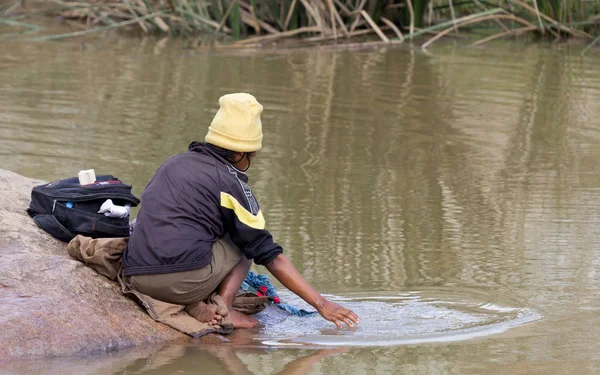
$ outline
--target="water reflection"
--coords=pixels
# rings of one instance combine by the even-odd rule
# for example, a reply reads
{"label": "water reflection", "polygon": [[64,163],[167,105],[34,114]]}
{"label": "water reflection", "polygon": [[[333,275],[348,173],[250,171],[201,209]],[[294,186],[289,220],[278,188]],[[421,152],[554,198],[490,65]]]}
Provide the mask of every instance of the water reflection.
{"label": "water reflection", "polygon": [[213,374],[247,375],[256,374],[300,375],[312,370],[314,366],[328,357],[345,353],[348,349],[341,349],[295,350],[288,363],[284,364],[282,369],[274,371],[272,363],[260,363],[265,361],[269,350],[263,349],[248,349],[238,348],[225,344],[220,345],[184,346],[168,346],[146,358],[140,359],[111,374],[167,374],[178,373]]}

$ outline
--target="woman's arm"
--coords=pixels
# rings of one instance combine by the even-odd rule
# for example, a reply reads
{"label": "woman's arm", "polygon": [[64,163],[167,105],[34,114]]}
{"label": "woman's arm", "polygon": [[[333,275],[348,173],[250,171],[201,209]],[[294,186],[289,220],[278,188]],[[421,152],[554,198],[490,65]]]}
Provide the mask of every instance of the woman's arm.
{"label": "woman's arm", "polygon": [[269,272],[287,288],[315,308],[324,318],[333,322],[338,328],[342,327],[341,321],[350,326],[359,323],[360,319],[354,312],[337,304],[327,300],[311,287],[287,257],[280,253],[274,260],[265,265]]}

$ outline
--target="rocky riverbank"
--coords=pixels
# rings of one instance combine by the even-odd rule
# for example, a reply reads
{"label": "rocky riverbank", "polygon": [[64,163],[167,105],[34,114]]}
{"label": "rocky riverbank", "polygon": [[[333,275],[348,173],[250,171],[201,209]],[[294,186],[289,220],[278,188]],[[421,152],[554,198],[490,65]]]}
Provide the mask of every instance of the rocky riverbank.
{"label": "rocky riverbank", "polygon": [[67,255],[65,243],[56,240],[37,227],[25,211],[28,206],[32,187],[43,182],[24,177],[0,168],[0,362],[29,358],[42,358],[92,354],[148,344],[156,344],[177,341],[189,341],[188,337],[164,325],[155,322],[133,301],[123,296],[117,285]]}

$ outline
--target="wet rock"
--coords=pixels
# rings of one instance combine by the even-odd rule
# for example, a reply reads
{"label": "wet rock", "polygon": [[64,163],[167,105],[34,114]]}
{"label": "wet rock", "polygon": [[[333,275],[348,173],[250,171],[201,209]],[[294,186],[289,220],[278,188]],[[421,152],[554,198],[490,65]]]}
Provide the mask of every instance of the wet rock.
{"label": "wet rock", "polygon": [[0,169],[0,362],[26,358],[41,358],[98,353],[129,347],[183,340],[188,340],[186,336],[164,325],[154,322],[134,301],[122,296],[117,285],[67,255],[65,243],[56,240],[37,227],[25,211],[29,204],[32,187],[44,182],[34,180]]}

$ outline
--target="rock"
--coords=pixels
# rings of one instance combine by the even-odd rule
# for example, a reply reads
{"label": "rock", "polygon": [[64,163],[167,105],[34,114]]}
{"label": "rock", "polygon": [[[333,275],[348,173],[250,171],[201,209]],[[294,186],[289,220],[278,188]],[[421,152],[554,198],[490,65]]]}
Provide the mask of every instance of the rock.
{"label": "rock", "polygon": [[25,211],[29,204],[32,187],[44,182],[33,180],[0,168],[0,363],[17,359],[57,357],[105,352],[148,344],[156,344],[184,340],[188,337],[164,325],[154,322],[137,303],[121,294],[117,285],[67,255],[65,243],[56,240],[37,227]]}

